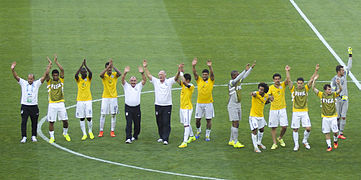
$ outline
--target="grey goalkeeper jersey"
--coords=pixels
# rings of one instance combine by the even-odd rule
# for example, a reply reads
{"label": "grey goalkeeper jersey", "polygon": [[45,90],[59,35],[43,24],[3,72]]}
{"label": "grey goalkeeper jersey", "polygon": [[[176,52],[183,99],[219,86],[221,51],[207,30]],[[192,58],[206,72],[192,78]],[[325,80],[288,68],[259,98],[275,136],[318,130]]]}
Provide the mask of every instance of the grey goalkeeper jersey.
{"label": "grey goalkeeper jersey", "polygon": [[245,71],[245,70],[238,75],[235,79],[230,80],[229,85],[228,83],[229,93],[229,99],[228,106],[238,106],[240,105],[240,101],[238,100],[241,98],[237,96],[240,96],[240,90],[242,89],[241,84],[241,83],[250,73],[252,69],[252,67],[247,71]]}
{"label": "grey goalkeeper jersey", "polygon": [[347,67],[344,67],[345,72],[343,76],[339,77],[336,75],[332,78],[331,82],[332,92],[334,92],[338,90],[338,87],[336,81],[338,79],[340,79],[340,84],[342,88],[342,91],[340,92],[340,96],[348,96],[347,81],[347,75],[348,75],[350,70],[352,66],[352,60],[353,59],[349,58]]}

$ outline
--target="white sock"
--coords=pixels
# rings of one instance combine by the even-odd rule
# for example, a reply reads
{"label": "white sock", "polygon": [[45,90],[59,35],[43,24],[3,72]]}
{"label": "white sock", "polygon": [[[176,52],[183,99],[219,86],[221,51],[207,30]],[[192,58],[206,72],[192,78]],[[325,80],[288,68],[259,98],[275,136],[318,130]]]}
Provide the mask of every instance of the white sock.
{"label": "white sock", "polygon": [[63,128],[63,135],[69,134],[68,133],[68,128]]}
{"label": "white sock", "polygon": [[293,131],[293,138],[295,146],[299,146],[299,141],[298,143],[299,137],[298,132]]}
{"label": "white sock", "polygon": [[104,127],[105,119],[105,114],[102,114],[100,117],[100,131],[103,131]]}
{"label": "white sock", "polygon": [[91,121],[87,121],[88,125],[88,131],[89,133],[92,132],[92,119]]}
{"label": "white sock", "polygon": [[340,121],[340,134],[343,134],[344,128],[346,124],[346,120],[342,119]]}
{"label": "white sock", "polygon": [[189,133],[190,133],[189,130],[189,126],[185,127],[184,128],[184,138],[183,142],[187,143],[186,142],[188,141]]}
{"label": "white sock", "polygon": [[86,135],[85,122],[86,121],[80,121],[80,126],[81,130],[83,133],[83,135]]}
{"label": "white sock", "polygon": [[200,127],[198,128],[197,129],[197,133],[201,133],[201,127]]}
{"label": "white sock", "polygon": [[210,137],[211,129],[206,129],[206,137]]}
{"label": "white sock", "polygon": [[191,137],[195,136],[194,135],[191,125],[189,125],[189,136]]}
{"label": "white sock", "polygon": [[326,139],[326,144],[327,142],[328,147],[331,147],[331,139]]}
{"label": "white sock", "polygon": [[308,139],[310,135],[310,131],[309,133],[306,129],[304,132],[304,135],[303,142],[308,142]]}
{"label": "white sock", "polygon": [[258,148],[257,145],[257,135],[254,135],[252,132],[251,135],[254,148],[257,149]]}
{"label": "white sock", "polygon": [[116,124],[116,115],[111,115],[111,131],[114,131]]}
{"label": "white sock", "polygon": [[231,130],[234,142],[235,143],[239,142],[238,141],[238,128],[232,127]]}
{"label": "white sock", "polygon": [[333,136],[334,140],[334,142],[337,142],[338,141],[338,137],[337,136]]}
{"label": "white sock", "polygon": [[258,145],[262,144],[263,132],[258,131],[258,140],[257,144],[260,144]]}
{"label": "white sock", "polygon": [[54,131],[49,131],[50,137],[50,138],[54,138]]}
{"label": "white sock", "polygon": [[234,139],[233,138],[233,134],[232,129],[233,131],[233,126],[231,126],[230,135],[230,140],[228,141],[233,141]]}

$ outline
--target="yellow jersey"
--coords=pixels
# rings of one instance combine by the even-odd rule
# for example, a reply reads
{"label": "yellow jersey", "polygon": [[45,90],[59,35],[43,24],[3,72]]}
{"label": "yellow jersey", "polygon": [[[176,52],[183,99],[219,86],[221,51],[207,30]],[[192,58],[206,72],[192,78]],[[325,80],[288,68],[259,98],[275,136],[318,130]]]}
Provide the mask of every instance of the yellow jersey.
{"label": "yellow jersey", "polygon": [[272,84],[269,88],[268,94],[273,96],[274,98],[274,99],[271,103],[270,111],[271,110],[278,110],[286,108],[285,93],[285,91],[286,87],[285,82],[282,82],[279,87],[280,88],[277,88],[273,85]]}
{"label": "yellow jersey", "polygon": [[184,85],[182,81],[181,82],[181,88],[182,86],[180,97],[180,109],[193,109],[192,102],[191,102],[193,91],[194,93],[194,85],[190,84],[189,83],[190,87],[189,88]]}
{"label": "yellow jersey", "polygon": [[252,96],[252,104],[250,114],[250,116],[255,117],[264,117],[263,110],[264,112],[264,107],[266,102],[269,98],[269,96],[268,94],[264,94],[264,96],[261,96],[257,90],[256,95],[257,96]]}
{"label": "yellow jersey", "polygon": [[76,79],[75,78],[78,87],[77,100],[78,101],[91,101],[92,99],[92,97],[90,89],[91,84],[91,80],[88,76],[84,79],[80,76],[78,76],[78,80]]}
{"label": "yellow jersey", "polygon": [[112,74],[110,76],[106,73],[105,72],[103,79],[102,77],[103,89],[104,87],[103,91],[102,98],[116,98],[117,96],[117,91],[116,87],[117,83],[117,78],[118,80],[117,74],[116,72],[112,72]]}
{"label": "yellow jersey", "polygon": [[213,101],[212,93],[215,80],[212,81],[209,77],[207,81],[205,81],[201,78],[203,77],[198,76],[197,82],[198,90],[197,103],[205,104],[212,103]]}
{"label": "yellow jersey", "polygon": [[49,96],[48,95],[49,103],[55,103],[64,102],[64,95],[63,91],[64,85],[64,79],[59,77],[60,78],[56,81],[55,81],[52,79],[50,79],[47,83],[48,92]]}

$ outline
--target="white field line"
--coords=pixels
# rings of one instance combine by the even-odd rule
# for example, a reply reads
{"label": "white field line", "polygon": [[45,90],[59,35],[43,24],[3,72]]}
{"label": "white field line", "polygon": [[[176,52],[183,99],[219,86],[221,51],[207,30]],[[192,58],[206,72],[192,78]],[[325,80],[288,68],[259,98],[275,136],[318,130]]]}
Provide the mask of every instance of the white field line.
{"label": "white field line", "polygon": [[[294,1],[295,0],[290,0],[290,1],[294,7],[305,21],[314,32],[321,41],[330,52],[335,58],[339,63],[341,65],[345,67],[346,66],[345,64],[332,48],[323,37],[316,28],[306,16]],[[349,75],[352,80],[359,89],[360,91],[361,89],[361,85],[359,81],[356,78],[350,70]]]}
{"label": "white field line", "polygon": [[[206,179],[219,179],[221,178],[205,177],[201,176],[184,174],[158,170],[146,168],[130,165],[125,164],[102,159],[82,154],[69,149],[59,145],[54,142],[54,143],[50,144],[57,148],[72,154],[85,158],[102,162],[115,165],[141,170],[158,173],[171,175],[187,177],[193,178]],[[50,140],[43,133],[41,128],[42,126],[45,122],[48,116],[44,116],[40,121],[38,125],[38,131],[37,129],[38,134],[44,141],[48,142]],[[253,82],[249,83],[242,83],[242,85],[255,85],[259,83],[260,82]],[[215,85],[213,86],[219,87],[223,87],[228,86],[227,84],[223,84],[221,85]],[[77,104],[66,107],[66,109],[75,108]],[[145,91],[141,93],[143,94],[152,93],[155,91]],[[97,100],[92,100],[92,102],[97,102],[102,100],[100,99],[95,99]],[[179,90],[182,88],[172,88],[172,90]],[[329,81],[317,81],[320,82],[331,82]],[[120,95],[117,97],[124,97],[124,95]],[[268,82],[266,83],[270,84],[273,82]]]}

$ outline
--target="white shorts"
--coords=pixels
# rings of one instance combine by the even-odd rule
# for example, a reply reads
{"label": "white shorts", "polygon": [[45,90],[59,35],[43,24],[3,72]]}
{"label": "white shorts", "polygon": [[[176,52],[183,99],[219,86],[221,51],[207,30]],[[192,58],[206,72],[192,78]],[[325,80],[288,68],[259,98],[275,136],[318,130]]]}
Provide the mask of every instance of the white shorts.
{"label": "white shorts", "polygon": [[323,117],[322,122],[322,133],[327,134],[325,133],[330,133],[332,129],[333,134],[334,133],[337,133],[339,131],[338,128],[337,121],[337,117],[327,118],[329,117]]}
{"label": "white shorts", "polygon": [[180,122],[185,125],[190,125],[192,115],[193,109],[180,109],[179,113],[180,115]]}
{"label": "white shorts", "polygon": [[284,126],[288,126],[288,122],[286,108],[278,110],[270,110],[269,117],[269,127],[273,127]]}
{"label": "white shorts", "polygon": [[213,103],[209,103],[205,104],[197,103],[196,105],[196,109],[195,118],[200,118],[205,117],[207,119],[212,119],[214,116],[214,110]]}
{"label": "white shorts", "polygon": [[76,110],[76,118],[91,118],[92,116],[92,101],[77,101]]}
{"label": "white shorts", "polygon": [[107,114],[118,114],[118,105],[117,98],[102,98],[101,109],[101,113],[102,115]]}
{"label": "white shorts", "polygon": [[229,121],[240,121],[242,116],[241,107],[241,105],[237,106],[233,105],[228,105],[227,108],[228,109]]}
{"label": "white shorts", "polygon": [[302,122],[302,126],[303,128],[307,127],[311,127],[311,124],[309,116],[307,111],[303,111],[305,112],[293,112],[292,116],[292,120],[291,127],[292,129],[296,129],[300,128],[300,121]]}
{"label": "white shorts", "polygon": [[68,120],[67,112],[66,111],[64,102],[60,102],[56,103],[49,103],[48,109],[47,120],[50,122],[54,122],[56,121],[56,117],[58,117],[58,120]]}
{"label": "white shorts", "polygon": [[252,131],[256,129],[261,129],[268,124],[266,122],[264,118],[265,117],[254,117],[250,116],[249,118],[249,122],[250,128]]}

